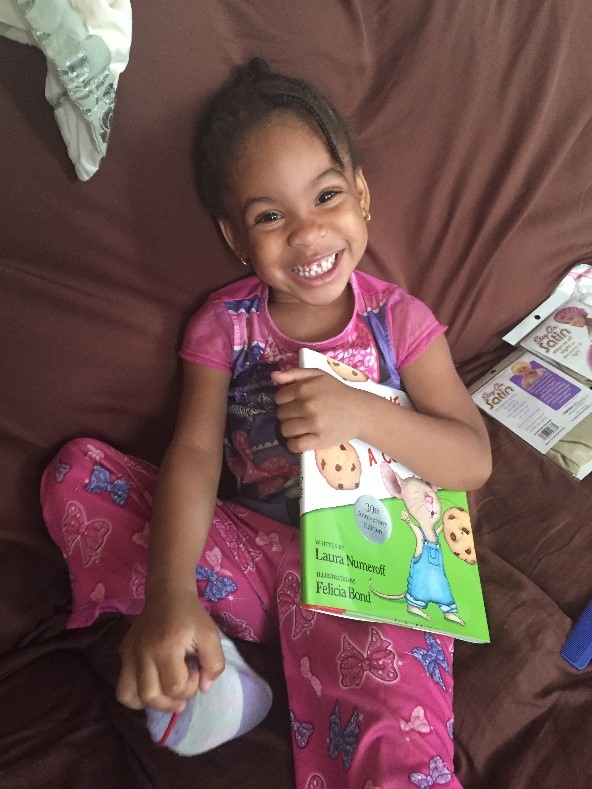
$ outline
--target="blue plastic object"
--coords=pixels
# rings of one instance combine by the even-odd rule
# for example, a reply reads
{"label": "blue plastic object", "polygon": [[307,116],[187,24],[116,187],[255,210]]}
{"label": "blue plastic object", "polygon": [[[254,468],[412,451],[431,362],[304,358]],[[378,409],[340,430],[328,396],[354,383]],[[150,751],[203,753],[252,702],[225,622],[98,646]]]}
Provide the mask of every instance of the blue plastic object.
{"label": "blue plastic object", "polygon": [[564,644],[560,652],[563,658],[576,668],[581,670],[585,668],[592,659],[592,599],[576,622]]}

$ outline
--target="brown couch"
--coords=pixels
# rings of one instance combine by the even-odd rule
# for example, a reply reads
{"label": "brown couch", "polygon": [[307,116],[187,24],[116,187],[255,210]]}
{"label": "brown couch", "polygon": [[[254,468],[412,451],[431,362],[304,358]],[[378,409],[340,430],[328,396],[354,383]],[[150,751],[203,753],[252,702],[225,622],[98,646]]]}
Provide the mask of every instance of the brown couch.
{"label": "brown couch", "polygon": [[[272,0],[158,3],[136,2],[130,64],[121,77],[108,152],[96,175],[85,184],[77,180],[43,91],[46,64],[40,51],[0,38],[0,397],[0,789],[142,787],[292,787],[290,729],[278,655],[271,647],[245,645],[245,655],[275,686],[275,703],[269,718],[253,732],[204,756],[184,760],[151,745],[140,713],[130,713],[113,700],[118,644],[127,622],[111,614],[85,631],[65,631],[70,591],[64,560],[45,532],[37,496],[41,471],[61,443],[72,436],[91,435],[158,463],[171,434],[180,382],[176,350],[187,318],[210,290],[242,274],[197,198],[192,179],[191,150],[195,118],[206,100],[236,65],[259,53],[283,70],[306,77],[325,90],[350,119],[361,148],[372,193],[370,244],[363,270],[396,281],[427,302],[449,327],[448,339],[467,383],[507,353],[500,337],[541,301],[572,265],[592,255],[592,21],[588,0],[440,0],[325,0],[319,3]],[[467,789],[581,789],[592,786],[591,670],[577,672],[558,653],[573,622],[592,595],[592,480],[575,481],[490,420],[494,475],[471,499],[492,643],[487,647],[458,642],[455,661],[456,767]]]}

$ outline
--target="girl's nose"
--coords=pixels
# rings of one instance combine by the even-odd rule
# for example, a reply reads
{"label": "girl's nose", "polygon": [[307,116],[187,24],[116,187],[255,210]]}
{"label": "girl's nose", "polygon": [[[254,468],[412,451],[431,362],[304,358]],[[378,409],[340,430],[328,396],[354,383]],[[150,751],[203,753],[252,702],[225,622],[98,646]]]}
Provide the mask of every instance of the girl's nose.
{"label": "girl's nose", "polygon": [[288,240],[290,245],[310,247],[315,245],[319,239],[325,235],[325,229],[324,225],[314,218],[309,216],[305,216],[294,221],[290,230]]}

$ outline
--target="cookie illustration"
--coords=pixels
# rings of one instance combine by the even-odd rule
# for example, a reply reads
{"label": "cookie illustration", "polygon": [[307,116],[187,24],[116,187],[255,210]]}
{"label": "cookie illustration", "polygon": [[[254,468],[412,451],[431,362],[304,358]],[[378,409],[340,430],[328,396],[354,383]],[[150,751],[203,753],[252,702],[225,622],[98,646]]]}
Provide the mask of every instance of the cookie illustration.
{"label": "cookie illustration", "polygon": [[331,369],[340,377],[344,380],[352,382],[363,382],[367,381],[369,377],[366,373],[355,369],[341,362],[332,359],[328,359],[328,363]]}
{"label": "cookie illustration", "polygon": [[472,528],[469,513],[463,509],[458,507],[454,507],[447,510],[443,516],[443,533],[450,550],[459,558],[469,564],[476,564],[476,556]]}
{"label": "cookie illustration", "polygon": [[339,445],[315,451],[315,458],[317,466],[322,476],[331,487],[337,490],[353,490],[359,488],[361,473],[361,465],[357,451],[350,443],[346,442]]}

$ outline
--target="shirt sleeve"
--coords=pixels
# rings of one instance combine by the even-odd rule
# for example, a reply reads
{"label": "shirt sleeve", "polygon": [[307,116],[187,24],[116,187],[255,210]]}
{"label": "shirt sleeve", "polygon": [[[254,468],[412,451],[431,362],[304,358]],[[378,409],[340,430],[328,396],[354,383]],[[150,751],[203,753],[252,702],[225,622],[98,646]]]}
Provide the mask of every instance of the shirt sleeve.
{"label": "shirt sleeve", "polygon": [[398,370],[403,369],[417,359],[436,338],[446,331],[447,327],[438,321],[429,307],[418,299],[401,290],[393,303],[389,313],[391,323],[390,327]]}
{"label": "shirt sleeve", "polygon": [[231,374],[233,358],[233,331],[232,322],[223,302],[219,300],[208,300],[204,306],[191,318],[187,327],[179,354],[182,359],[209,367],[213,367]]}

